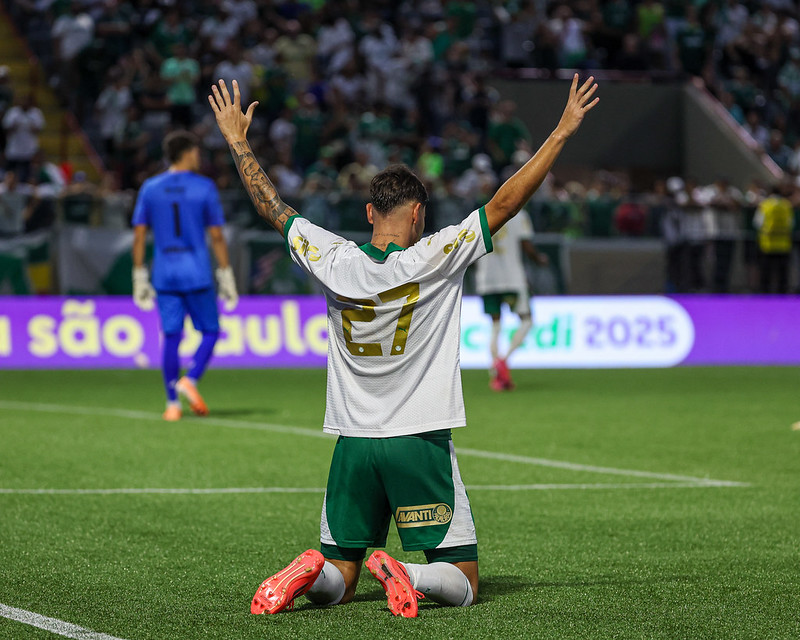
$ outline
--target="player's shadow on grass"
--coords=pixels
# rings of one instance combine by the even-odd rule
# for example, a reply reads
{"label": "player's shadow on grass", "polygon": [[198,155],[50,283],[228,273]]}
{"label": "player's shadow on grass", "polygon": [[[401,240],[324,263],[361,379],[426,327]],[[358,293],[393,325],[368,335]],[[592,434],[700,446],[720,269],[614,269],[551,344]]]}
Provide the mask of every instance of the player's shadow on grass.
{"label": "player's shadow on grass", "polygon": [[[498,597],[543,585],[538,584],[523,576],[509,575],[511,576],[494,576],[482,577],[480,580],[478,604],[489,602]],[[386,601],[386,593],[379,588],[355,594],[354,601]],[[425,601],[426,608],[444,606]]]}
{"label": "player's shadow on grass", "polygon": [[[641,585],[671,582],[686,582],[691,580],[691,576],[665,576],[640,579],[615,576],[598,576],[593,579],[553,581],[536,581],[522,575],[496,575],[481,577],[478,604],[484,604],[507,595],[533,589],[635,585]],[[386,597],[385,592],[379,587],[357,593],[354,598],[354,602],[385,601]],[[434,603],[425,602],[426,608],[442,606]]]}
{"label": "player's shadow on grass", "polygon": [[372,588],[368,591],[364,592],[357,592],[353,598],[353,602],[384,601],[386,600],[386,594],[382,588],[378,586],[377,590]]}
{"label": "player's shadow on grass", "polygon": [[496,598],[509,594],[526,590],[536,585],[529,579],[523,576],[513,575],[496,575],[480,577],[478,604],[492,601]]}
{"label": "player's shadow on grass", "polygon": [[693,582],[695,578],[685,575],[676,575],[672,576],[654,576],[650,578],[640,578],[613,576],[598,576],[592,579],[538,582],[530,582],[525,586],[536,588],[590,587],[601,586],[624,586],[649,585],[676,582],[684,583]]}
{"label": "player's shadow on grass", "polygon": [[263,407],[254,407],[251,408],[212,409],[209,415],[211,418],[216,417],[223,418],[238,417],[242,418],[247,417],[252,418],[261,416],[264,417],[275,414],[277,410]]}

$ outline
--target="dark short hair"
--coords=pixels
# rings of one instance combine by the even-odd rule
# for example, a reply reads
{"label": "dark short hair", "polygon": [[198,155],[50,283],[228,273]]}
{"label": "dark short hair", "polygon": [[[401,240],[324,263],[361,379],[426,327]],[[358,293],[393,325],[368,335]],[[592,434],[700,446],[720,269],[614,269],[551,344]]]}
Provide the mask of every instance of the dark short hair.
{"label": "dark short hair", "polygon": [[199,147],[199,142],[196,136],[189,131],[179,130],[170,133],[165,137],[162,146],[163,152],[168,162],[172,164],[180,160],[184,153],[194,148]]}
{"label": "dark short hair", "polygon": [[376,174],[370,183],[370,199],[375,210],[380,214],[388,214],[398,207],[409,202],[420,202],[423,206],[427,203],[428,197],[427,191],[421,180],[404,164],[394,164]]}

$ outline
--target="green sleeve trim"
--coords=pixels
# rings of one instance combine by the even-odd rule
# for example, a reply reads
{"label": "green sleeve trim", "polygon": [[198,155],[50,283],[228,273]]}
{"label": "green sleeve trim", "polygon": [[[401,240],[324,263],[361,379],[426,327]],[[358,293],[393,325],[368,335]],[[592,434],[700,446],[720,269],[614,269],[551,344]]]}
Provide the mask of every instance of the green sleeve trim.
{"label": "green sleeve trim", "polygon": [[487,254],[493,252],[493,244],[485,211],[485,205],[480,208],[479,213],[480,222],[485,248]]}
{"label": "green sleeve trim", "polygon": [[289,241],[289,233],[294,220],[301,217],[298,213],[288,218],[284,225],[284,229],[283,231],[286,249],[288,253],[291,253]]}

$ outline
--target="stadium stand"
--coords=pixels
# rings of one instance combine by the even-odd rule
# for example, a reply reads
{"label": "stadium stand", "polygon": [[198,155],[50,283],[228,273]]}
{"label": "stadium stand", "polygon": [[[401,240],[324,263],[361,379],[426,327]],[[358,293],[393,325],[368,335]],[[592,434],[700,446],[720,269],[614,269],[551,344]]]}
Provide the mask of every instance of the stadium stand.
{"label": "stadium stand", "polygon": [[[61,222],[125,229],[136,187],[160,169],[160,140],[175,127],[189,127],[201,136],[207,153],[205,170],[221,187],[229,221],[240,230],[260,227],[236,182],[232,161],[202,97],[214,78],[238,79],[244,95],[259,102],[252,138],[279,190],[308,217],[355,234],[366,230],[362,212],[363,193],[376,169],[396,160],[413,164],[430,187],[432,227],[442,227],[482,200],[532,152],[533,140],[514,102],[498,95],[492,77],[555,77],[566,67],[633,82],[682,82],[693,78],[729,113],[739,132],[785,176],[787,196],[797,211],[800,158],[800,35],[798,3],[786,0],[686,2],[646,0],[516,1],[301,2],[296,0],[146,1],[4,0],[5,9],[44,71],[39,96],[54,92],[63,111],[74,114],[106,166],[102,180],[51,148],[35,167],[33,183],[3,189],[2,199],[21,203],[27,232]],[[721,181],[697,186],[686,176],[654,175],[643,181],[622,170],[574,175],[556,173],[529,206],[537,231],[567,237],[660,237],[666,247],[666,291],[730,290],[731,242],[735,241],[747,269],[755,269],[753,214],[768,192],[768,184],[731,185]],[[10,108],[12,87],[0,72],[0,107]],[[756,290],[756,275],[750,275],[734,290]],[[17,235],[20,221],[0,229],[6,235]]]}

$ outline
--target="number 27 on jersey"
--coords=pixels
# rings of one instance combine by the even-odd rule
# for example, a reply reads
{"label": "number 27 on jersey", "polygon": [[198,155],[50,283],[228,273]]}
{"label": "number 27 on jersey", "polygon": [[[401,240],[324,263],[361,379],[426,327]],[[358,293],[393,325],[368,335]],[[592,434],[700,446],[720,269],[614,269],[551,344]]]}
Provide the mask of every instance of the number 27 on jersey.
{"label": "number 27 on jersey", "polygon": [[[354,342],[352,338],[353,322],[369,323],[377,317],[375,301],[371,299],[352,299],[339,296],[338,300],[345,303],[360,306],[360,309],[346,309],[341,312],[343,333],[348,351],[355,356],[384,356],[381,343],[364,343]],[[401,308],[394,334],[390,355],[394,356],[404,354],[414,309],[419,299],[419,283],[408,283],[377,294],[382,304],[396,300],[406,299],[405,304]]]}

